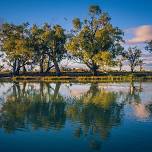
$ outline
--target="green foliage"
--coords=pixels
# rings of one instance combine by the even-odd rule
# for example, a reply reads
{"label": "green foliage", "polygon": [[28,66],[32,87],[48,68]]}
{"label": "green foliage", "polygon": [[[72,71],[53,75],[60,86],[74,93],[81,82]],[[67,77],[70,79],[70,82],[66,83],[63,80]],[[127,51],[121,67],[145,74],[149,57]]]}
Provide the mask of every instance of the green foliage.
{"label": "green foliage", "polygon": [[[74,22],[74,29],[78,29],[74,32],[73,36],[74,35],[69,41],[66,46],[66,47],[70,54],[72,54],[74,57],[76,59],[87,65],[89,69],[95,73],[100,67],[102,67],[101,61],[105,61],[106,60],[106,64],[108,63],[120,53],[123,49],[121,46],[123,32],[118,28],[117,27],[113,27],[111,23],[110,22],[110,18],[107,13],[106,13],[102,11],[101,10],[99,6],[90,6],[89,11],[89,18],[84,20],[82,23],[78,18],[74,19],[73,24]],[[105,54],[107,55],[103,55],[102,52],[109,52]],[[105,56],[106,58],[105,60],[104,58]],[[107,61],[109,59],[110,61]],[[108,55],[109,57],[106,56]]]}
{"label": "green foliage", "polygon": [[81,29],[81,22],[79,18],[75,18],[75,20],[74,18],[72,22],[73,22],[74,29],[78,30]]}
{"label": "green foliage", "polygon": [[10,66],[14,67],[13,68],[13,72],[16,73],[16,72],[19,73],[20,68],[28,64],[31,59],[33,50],[32,51],[31,43],[29,37],[28,27],[28,23],[25,23],[21,25],[17,25],[11,24],[5,23],[7,24],[3,24],[1,29],[0,32],[0,37],[1,49],[4,53],[5,54]]}
{"label": "green foliage", "polygon": [[93,15],[97,15],[101,14],[101,10],[99,6],[97,5],[91,5],[89,8],[89,13]]}
{"label": "green foliage", "polygon": [[[4,23],[0,29],[0,46],[1,50],[4,54],[5,59],[3,61],[7,62],[10,67],[11,65],[13,74],[19,74],[21,70],[25,72],[27,67],[31,66],[31,68],[39,66],[41,73],[45,72],[49,72],[53,68],[55,68],[57,75],[61,75],[60,69],[60,65],[61,61],[65,58],[73,59],[77,62],[85,64],[89,68],[93,75],[98,75],[97,70],[105,70],[105,68],[110,67],[119,66],[120,71],[121,71],[124,59],[128,60],[132,72],[134,71],[135,67],[139,66],[141,71],[142,69],[143,61],[140,59],[141,55],[141,51],[136,48],[129,48],[128,51],[124,51],[122,45],[123,41],[122,37],[124,33],[118,27],[114,27],[111,22],[111,18],[108,13],[103,11],[98,5],[93,5],[89,7],[88,13],[88,17],[82,21],[78,18],[73,19],[73,29],[70,34],[66,34],[65,30],[59,25],[50,26],[47,22],[42,26],[32,25],[29,29],[29,23],[24,23],[19,25]],[[146,50],[152,53],[152,41],[147,42]],[[122,55],[121,59],[117,58]]]}
{"label": "green foliage", "polygon": [[40,65],[41,72],[44,72],[44,68],[47,73],[53,66],[54,66],[57,72],[60,72],[59,69],[58,63],[62,60],[66,51],[64,47],[65,41],[66,41],[66,37],[64,31],[64,30],[61,26],[57,25],[56,25],[52,27],[46,23],[43,27],[39,27],[36,25],[34,25],[30,28],[28,28],[28,23],[20,25],[9,24],[7,23],[2,25],[2,27],[0,31],[0,39],[1,49],[4,53],[6,56],[6,60],[4,61],[8,61],[9,65],[13,67],[13,73],[15,74],[19,74],[20,69],[26,70],[25,67],[26,65],[31,64]]}
{"label": "green foliage", "polygon": [[42,27],[37,27],[35,24],[31,29],[31,37],[32,43],[34,46],[35,62],[39,63],[41,70],[41,72],[44,72],[44,65],[47,64],[46,71],[48,72],[51,68],[53,63],[57,71],[58,70],[59,70],[58,64],[63,58],[66,51],[64,48],[65,40],[66,42],[66,37],[64,31],[64,30],[60,25],[56,25],[52,27],[50,25],[46,24]]}
{"label": "green foliage", "polygon": [[112,57],[111,53],[107,51],[102,51],[104,52],[100,52],[93,57],[93,59],[95,62],[96,63],[99,65],[103,65],[101,67],[104,71],[106,68],[107,67],[113,67],[115,64],[115,62]]}

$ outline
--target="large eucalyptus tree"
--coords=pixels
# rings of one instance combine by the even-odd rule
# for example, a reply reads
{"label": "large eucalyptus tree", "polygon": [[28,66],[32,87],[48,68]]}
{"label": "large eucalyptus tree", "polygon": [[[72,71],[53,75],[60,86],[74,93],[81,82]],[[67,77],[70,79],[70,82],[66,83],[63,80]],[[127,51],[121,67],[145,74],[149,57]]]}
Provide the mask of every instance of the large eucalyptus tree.
{"label": "large eucalyptus tree", "polygon": [[111,23],[110,21],[111,19],[108,14],[101,10],[99,6],[93,5],[89,7],[89,16],[86,20],[85,18],[82,22],[79,18],[75,18],[73,21],[73,28],[72,32],[73,36],[68,42],[66,46],[66,47],[70,54],[72,54],[77,60],[82,62],[80,63],[84,63],[91,70],[94,75],[97,75],[97,70],[101,67],[102,67],[104,63],[108,65],[112,64],[112,60],[122,51],[121,42],[124,42],[123,41],[122,37],[123,33],[118,27],[114,27]]}

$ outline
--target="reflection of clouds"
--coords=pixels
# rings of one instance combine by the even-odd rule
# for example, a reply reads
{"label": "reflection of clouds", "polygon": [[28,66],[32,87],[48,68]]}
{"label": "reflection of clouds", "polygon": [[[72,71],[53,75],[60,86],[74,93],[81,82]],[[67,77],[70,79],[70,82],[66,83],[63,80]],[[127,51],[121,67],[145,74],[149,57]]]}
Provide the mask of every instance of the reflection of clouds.
{"label": "reflection of clouds", "polygon": [[148,110],[147,110],[145,105],[140,103],[141,104],[133,104],[133,108],[135,116],[140,119],[144,119],[149,118],[150,114]]}
{"label": "reflection of clouds", "polygon": [[84,88],[78,89],[79,88],[75,89],[71,89],[70,93],[71,91],[71,96],[79,97],[88,91],[88,89],[87,88],[83,89]]}
{"label": "reflection of clouds", "polygon": [[68,97],[70,96],[75,97],[79,97],[84,94],[89,90],[90,86],[90,84],[73,84],[72,86],[68,87],[66,85],[62,85],[60,89],[60,92],[63,96]]}
{"label": "reflection of clouds", "polygon": [[99,86],[100,89],[103,89],[104,87],[104,90],[112,92],[117,92],[124,91],[122,92],[127,93],[129,89],[130,85],[129,83],[100,83]]}
{"label": "reflection of clouds", "polygon": [[11,86],[12,88],[12,84],[10,83],[3,83],[5,84],[1,83],[0,86],[0,110],[2,107],[4,102],[6,102],[6,100],[7,96],[11,94],[10,90],[11,91],[12,90]]}

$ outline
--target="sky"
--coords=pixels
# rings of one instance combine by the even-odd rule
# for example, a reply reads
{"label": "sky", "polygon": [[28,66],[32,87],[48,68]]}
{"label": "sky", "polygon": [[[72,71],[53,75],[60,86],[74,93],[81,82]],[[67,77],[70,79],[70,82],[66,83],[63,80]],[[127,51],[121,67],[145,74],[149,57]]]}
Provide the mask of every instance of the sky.
{"label": "sky", "polygon": [[[30,24],[36,24],[41,25],[46,22],[53,24],[58,24],[62,25],[65,29],[70,30],[72,26],[71,22],[74,17],[85,18],[88,14],[88,8],[91,4],[95,4],[99,5],[104,11],[108,12],[112,19],[113,26],[117,26],[122,29],[125,33],[124,39],[126,40],[126,45],[132,46],[133,45],[138,45],[139,47],[143,46],[143,42],[148,41],[152,39],[152,0],[0,0],[0,22],[8,22],[18,24],[28,21]],[[149,62],[152,60],[149,56],[145,56],[147,60],[148,64],[152,66],[152,62]]]}
{"label": "sky", "polygon": [[112,21],[114,25],[118,26],[123,29],[126,29],[143,25],[148,25],[152,24],[152,18],[151,20],[152,12],[152,1],[150,0],[0,0],[0,17],[5,20],[9,22],[18,23],[26,22],[27,21],[30,23],[42,24],[45,22],[55,23],[59,23],[65,27],[66,28],[70,28],[71,24],[66,21],[65,18],[71,21],[73,17],[78,17],[82,18],[87,16],[88,8],[91,4],[98,4],[103,10],[108,12],[112,18]]}

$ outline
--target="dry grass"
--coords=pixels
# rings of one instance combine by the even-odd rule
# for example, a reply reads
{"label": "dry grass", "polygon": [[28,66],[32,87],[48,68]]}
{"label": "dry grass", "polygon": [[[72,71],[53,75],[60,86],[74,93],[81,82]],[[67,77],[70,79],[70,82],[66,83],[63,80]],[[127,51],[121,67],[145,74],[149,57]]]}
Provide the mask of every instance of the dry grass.
{"label": "dry grass", "polygon": [[130,75],[126,76],[79,76],[75,77],[71,76],[59,76],[61,77],[55,76],[18,76],[12,77],[12,80],[15,81],[36,81],[53,82],[121,82],[138,81],[152,81],[152,76],[150,76],[138,77],[133,75]]}

